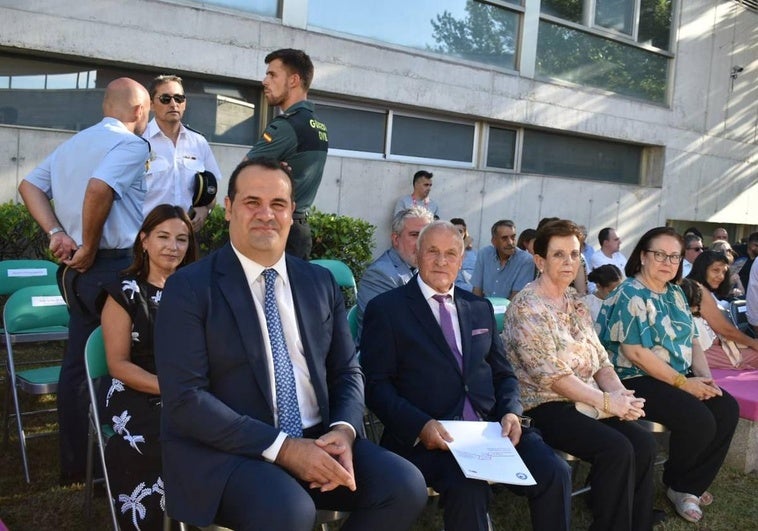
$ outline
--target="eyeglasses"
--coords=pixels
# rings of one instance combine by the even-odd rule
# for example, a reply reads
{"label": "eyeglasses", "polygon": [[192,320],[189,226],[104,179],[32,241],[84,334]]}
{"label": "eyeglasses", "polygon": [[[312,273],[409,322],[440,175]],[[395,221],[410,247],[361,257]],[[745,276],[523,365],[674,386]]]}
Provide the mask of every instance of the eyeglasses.
{"label": "eyeglasses", "polygon": [[163,104],[169,104],[172,99],[178,104],[183,104],[186,100],[186,95],[182,94],[177,94],[171,95],[167,94],[163,94],[157,98]]}
{"label": "eyeglasses", "polygon": [[693,250],[699,252],[703,252],[704,250],[704,248],[702,247],[690,247],[692,248],[688,248],[688,250]]}
{"label": "eyeglasses", "polygon": [[655,261],[663,263],[668,259],[670,263],[676,265],[680,263],[682,259],[682,255],[678,254],[673,254],[669,255],[661,251],[647,250],[644,252],[653,253]]}

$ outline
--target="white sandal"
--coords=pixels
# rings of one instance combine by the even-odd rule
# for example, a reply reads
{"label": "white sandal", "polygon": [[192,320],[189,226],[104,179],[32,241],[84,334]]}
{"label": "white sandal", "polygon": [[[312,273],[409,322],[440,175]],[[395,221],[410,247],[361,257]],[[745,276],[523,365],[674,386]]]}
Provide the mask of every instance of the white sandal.
{"label": "white sandal", "polygon": [[693,523],[698,523],[702,518],[703,514],[699,502],[700,501],[698,497],[692,494],[679,492],[669,488],[666,493],[668,498],[672,503],[678,515],[687,521]]}

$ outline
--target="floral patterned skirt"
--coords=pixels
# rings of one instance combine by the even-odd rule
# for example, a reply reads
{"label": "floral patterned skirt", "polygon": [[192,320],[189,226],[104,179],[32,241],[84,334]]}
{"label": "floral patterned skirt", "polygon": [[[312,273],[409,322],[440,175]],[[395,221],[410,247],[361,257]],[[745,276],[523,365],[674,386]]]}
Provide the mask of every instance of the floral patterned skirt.
{"label": "floral patterned skirt", "polygon": [[161,474],[161,454],[159,438],[161,405],[159,396],[139,392],[127,387],[117,379],[113,379],[106,401],[106,412],[115,433],[106,444],[105,453],[111,489],[121,530],[162,530],[165,504]]}

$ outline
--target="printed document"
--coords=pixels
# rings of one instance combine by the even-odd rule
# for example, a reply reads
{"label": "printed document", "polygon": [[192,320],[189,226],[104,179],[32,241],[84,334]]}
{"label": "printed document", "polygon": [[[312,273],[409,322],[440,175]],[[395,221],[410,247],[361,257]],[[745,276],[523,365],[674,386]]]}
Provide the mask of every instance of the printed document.
{"label": "printed document", "polygon": [[513,445],[510,439],[501,435],[501,424],[493,422],[450,421],[440,421],[453,438],[453,442],[447,443],[450,449],[464,474],[467,478],[483,480],[493,483],[501,483],[517,485],[536,485],[535,481]]}

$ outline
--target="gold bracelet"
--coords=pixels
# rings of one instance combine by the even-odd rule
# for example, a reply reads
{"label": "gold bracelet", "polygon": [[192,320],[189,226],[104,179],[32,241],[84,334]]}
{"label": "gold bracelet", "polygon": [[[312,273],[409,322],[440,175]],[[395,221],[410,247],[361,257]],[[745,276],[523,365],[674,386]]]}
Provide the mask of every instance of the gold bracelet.
{"label": "gold bracelet", "polygon": [[687,379],[686,376],[682,375],[681,373],[677,373],[673,380],[672,385],[677,388],[680,388],[687,383]]}
{"label": "gold bracelet", "polygon": [[603,392],[603,411],[606,413],[610,413],[610,394],[607,392]]}

